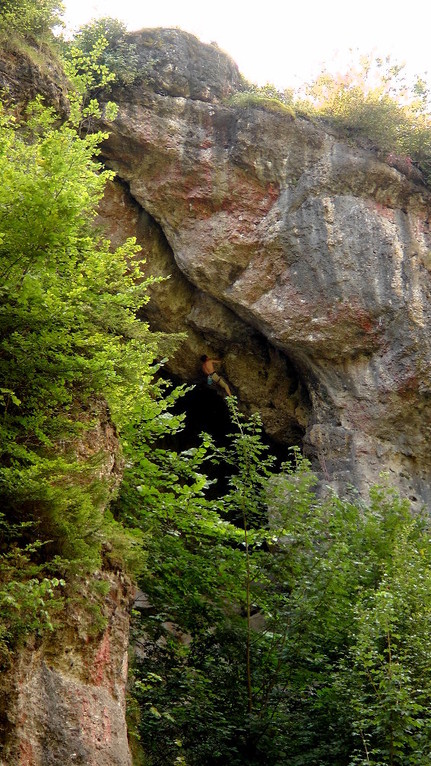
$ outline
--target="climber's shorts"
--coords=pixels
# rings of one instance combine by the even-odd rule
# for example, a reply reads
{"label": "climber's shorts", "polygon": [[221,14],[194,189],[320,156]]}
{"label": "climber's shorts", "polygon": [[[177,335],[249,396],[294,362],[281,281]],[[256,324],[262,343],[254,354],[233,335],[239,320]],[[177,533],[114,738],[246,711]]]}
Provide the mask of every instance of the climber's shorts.
{"label": "climber's shorts", "polygon": [[216,373],[215,372],[210,375],[208,375],[207,380],[208,385],[212,385],[213,381],[215,383],[217,383],[221,380],[220,376]]}

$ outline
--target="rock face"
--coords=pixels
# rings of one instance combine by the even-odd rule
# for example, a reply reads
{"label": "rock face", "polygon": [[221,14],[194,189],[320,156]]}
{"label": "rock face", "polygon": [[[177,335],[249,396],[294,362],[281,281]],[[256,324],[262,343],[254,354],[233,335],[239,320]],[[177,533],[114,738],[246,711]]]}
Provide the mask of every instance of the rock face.
{"label": "rock face", "polygon": [[[88,580],[75,576],[68,586],[66,597],[67,607],[56,620],[60,626],[42,642],[34,636],[16,650],[7,667],[2,667],[0,675],[0,766],[119,766],[131,766],[125,716],[125,690],[126,686],[129,630],[129,614],[133,593],[132,585],[115,566],[107,549],[103,554],[104,569]],[[98,501],[102,515],[114,489],[121,481],[123,465],[119,452],[119,441],[105,402],[93,402],[90,408],[75,414],[78,420],[92,424],[73,445],[78,461],[95,466],[87,475],[87,481],[101,480],[105,492],[99,492]]]}
{"label": "rock face", "polygon": [[323,479],[343,491],[349,482],[365,493],[383,470],[390,473],[390,481],[417,503],[431,502],[429,450],[430,418],[430,194],[422,183],[367,150],[351,146],[307,120],[254,108],[229,105],[228,97],[241,86],[236,66],[215,47],[203,45],[179,30],[145,30],[133,36],[142,53],[142,76],[134,85],[113,92],[120,109],[103,152],[108,164],[115,169],[122,184],[110,193],[104,215],[118,220],[124,215],[124,231],[138,235],[151,272],[173,274],[148,314],[156,327],[188,330],[188,340],[170,363],[171,370],[185,380],[197,380],[199,353],[224,354],[225,372],[243,407],[261,411],[267,431],[288,445],[296,433]]}
{"label": "rock face", "polygon": [[[129,611],[131,592],[130,585],[116,575],[100,574],[100,579],[109,589],[103,608],[106,626],[102,633],[95,631],[89,614],[81,607],[70,614],[66,627],[55,633],[52,643],[38,646],[30,642],[20,654],[11,670],[2,681],[2,690],[6,698],[7,724],[4,746],[0,755],[0,766],[131,766],[125,719],[125,688],[127,677],[127,662]],[[80,591],[88,590],[88,604],[96,601],[84,582]]]}
{"label": "rock face", "polygon": [[24,105],[38,96],[42,97],[45,103],[54,107],[57,112],[64,114],[68,112],[68,105],[66,93],[66,79],[61,66],[59,62],[53,59],[52,54],[48,50],[44,56],[44,49],[29,41],[25,49],[17,50],[9,46],[8,42],[3,43],[0,55],[0,90],[2,102],[14,104],[18,112]]}

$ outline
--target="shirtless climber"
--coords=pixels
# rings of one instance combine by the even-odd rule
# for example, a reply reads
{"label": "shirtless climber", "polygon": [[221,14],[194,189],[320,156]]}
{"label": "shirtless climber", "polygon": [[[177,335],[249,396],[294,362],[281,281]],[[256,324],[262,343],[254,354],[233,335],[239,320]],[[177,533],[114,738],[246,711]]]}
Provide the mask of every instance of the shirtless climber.
{"label": "shirtless climber", "polygon": [[220,364],[222,360],[215,359],[211,359],[206,355],[201,355],[202,366],[202,370],[207,377],[208,383],[210,385],[214,382],[227,392],[227,396],[232,396],[231,392],[228,385],[224,379],[216,373],[214,366],[216,364]]}

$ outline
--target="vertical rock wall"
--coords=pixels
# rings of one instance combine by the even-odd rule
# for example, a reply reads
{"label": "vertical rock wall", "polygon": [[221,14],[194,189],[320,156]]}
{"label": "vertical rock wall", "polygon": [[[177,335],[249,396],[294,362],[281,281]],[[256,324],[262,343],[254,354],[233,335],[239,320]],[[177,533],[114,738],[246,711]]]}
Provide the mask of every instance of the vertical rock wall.
{"label": "vertical rock wall", "polygon": [[[229,66],[214,68],[206,90],[202,84],[208,63],[223,54],[215,48],[202,45],[197,56],[196,40],[182,32],[145,30],[136,36],[149,75],[114,93],[120,109],[103,150],[108,164],[115,169],[141,210],[157,223],[175,260],[171,285],[172,304],[185,286],[188,297],[180,311],[194,345],[188,347],[196,360],[198,346],[225,355],[225,371],[241,402],[261,411],[269,431],[280,420],[278,436],[282,442],[295,418],[308,452],[323,479],[342,491],[351,483],[364,494],[383,472],[416,504],[431,503],[431,468],[428,446],[431,430],[430,386],[431,196],[417,172],[340,139],[307,120],[254,107],[231,106],[227,97],[239,86]],[[260,369],[253,337],[277,363],[274,372],[279,397],[257,384]],[[171,362],[183,379],[194,379],[188,351]],[[298,382],[299,398],[285,419],[294,379]],[[157,320],[163,326],[168,309]]]}
{"label": "vertical rock wall", "polygon": [[0,766],[131,766],[125,719],[125,689],[127,677],[127,660],[131,587],[120,575],[99,575],[99,581],[109,585],[109,593],[102,606],[102,612],[107,624],[102,631],[95,630],[93,622],[95,602],[90,585],[82,582],[80,586],[81,602],[75,599],[74,606],[66,617],[66,626],[55,632],[51,641],[47,637],[39,646],[35,638],[18,652],[12,666],[2,679],[2,689],[7,701],[7,717],[3,719],[6,728],[4,745],[0,755]]}

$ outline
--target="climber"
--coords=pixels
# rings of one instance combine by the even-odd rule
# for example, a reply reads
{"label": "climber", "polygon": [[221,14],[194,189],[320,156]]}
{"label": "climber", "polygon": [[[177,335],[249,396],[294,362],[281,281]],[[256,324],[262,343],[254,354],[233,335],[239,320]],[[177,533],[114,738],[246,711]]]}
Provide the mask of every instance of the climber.
{"label": "climber", "polygon": [[202,355],[201,358],[202,365],[202,369],[203,373],[207,376],[207,381],[210,386],[213,382],[219,385],[223,389],[224,389],[229,397],[232,396],[230,389],[226,381],[220,376],[216,372],[214,366],[216,364],[220,364],[222,360],[215,359],[211,359],[206,355]]}

